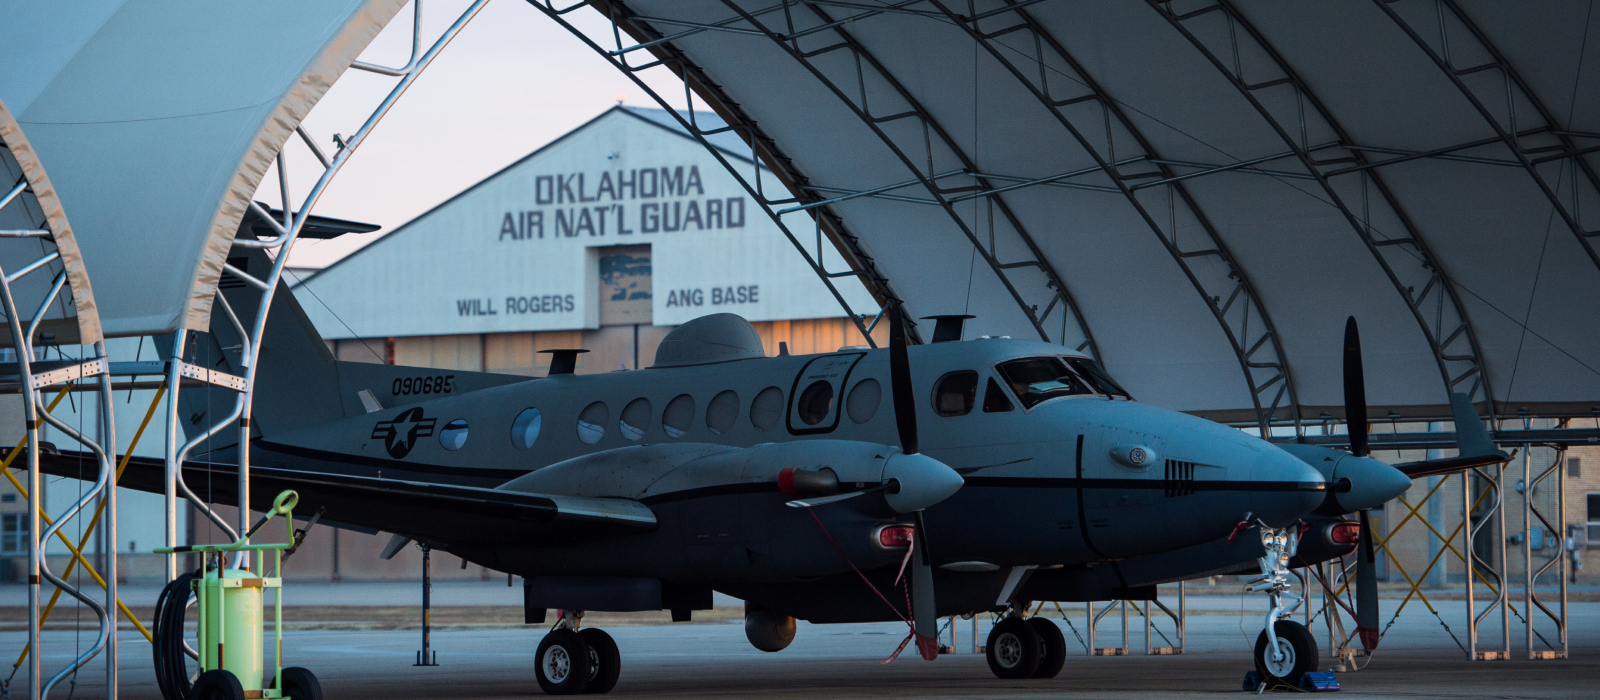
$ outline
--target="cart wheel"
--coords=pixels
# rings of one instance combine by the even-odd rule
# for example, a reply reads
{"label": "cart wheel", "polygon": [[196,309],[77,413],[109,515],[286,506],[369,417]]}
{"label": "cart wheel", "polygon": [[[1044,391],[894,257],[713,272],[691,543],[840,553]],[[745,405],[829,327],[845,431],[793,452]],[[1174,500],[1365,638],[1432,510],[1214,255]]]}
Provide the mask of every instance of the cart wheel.
{"label": "cart wheel", "polygon": [[283,668],[281,673],[283,695],[292,700],[322,700],[323,695],[319,682],[312,672],[307,669],[299,667]]}
{"label": "cart wheel", "polygon": [[229,671],[218,669],[201,673],[195,681],[189,695],[192,700],[244,700],[245,696],[241,683],[237,677]]}

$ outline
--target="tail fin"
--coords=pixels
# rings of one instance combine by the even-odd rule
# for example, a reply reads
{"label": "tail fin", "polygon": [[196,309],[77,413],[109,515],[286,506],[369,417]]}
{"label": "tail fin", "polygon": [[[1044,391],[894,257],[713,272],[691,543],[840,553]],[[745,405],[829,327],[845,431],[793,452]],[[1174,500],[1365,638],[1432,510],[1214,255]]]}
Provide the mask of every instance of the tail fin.
{"label": "tail fin", "polygon": [[[418,368],[337,360],[285,282],[279,282],[268,317],[257,366],[250,427],[253,439],[270,439],[290,432],[433,397],[393,395],[389,389],[396,379],[417,376]],[[187,362],[243,377],[242,335],[232,319],[250,325],[262,300],[259,290],[224,276],[208,334],[190,333],[185,353]],[[183,389],[179,396],[179,416],[189,440],[233,411],[238,394],[228,389],[209,387]],[[529,379],[524,376],[450,370],[456,393]],[[231,256],[228,264],[258,278],[266,276],[273,262],[260,250],[251,250]],[[194,453],[201,454],[230,449],[237,444],[238,430],[224,429]],[[171,338],[158,345],[165,357],[171,357]]]}

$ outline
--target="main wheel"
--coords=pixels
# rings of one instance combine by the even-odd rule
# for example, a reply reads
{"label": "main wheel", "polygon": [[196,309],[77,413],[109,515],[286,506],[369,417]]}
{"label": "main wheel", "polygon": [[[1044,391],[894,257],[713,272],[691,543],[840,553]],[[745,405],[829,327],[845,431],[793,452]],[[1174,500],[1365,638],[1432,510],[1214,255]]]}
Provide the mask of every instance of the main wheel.
{"label": "main wheel", "polygon": [[1006,617],[993,627],[987,639],[986,655],[989,667],[997,677],[1005,679],[1019,679],[1031,677],[1040,664],[1041,659],[1039,634],[1024,619]]}
{"label": "main wheel", "polygon": [[299,667],[282,668],[281,674],[283,695],[293,700],[322,700],[322,691],[318,679],[307,669]]}
{"label": "main wheel", "polygon": [[1269,649],[1269,639],[1264,629],[1259,635],[1255,646],[1254,659],[1257,672],[1269,688],[1279,683],[1298,688],[1301,680],[1305,673],[1317,670],[1319,663],[1319,651],[1313,635],[1304,625],[1294,621],[1280,620],[1274,625],[1281,658],[1274,660]]}
{"label": "main wheel", "polygon": [[1055,678],[1063,667],[1066,656],[1066,645],[1064,637],[1057,624],[1045,618],[1034,617],[1027,620],[1030,627],[1038,636],[1041,642],[1040,663],[1032,674],[1033,678]]}
{"label": "main wheel", "polygon": [[609,634],[597,628],[582,629],[578,634],[588,647],[590,664],[589,679],[583,693],[588,694],[604,694],[611,691],[619,678],[620,670],[620,654],[616,643]]}
{"label": "main wheel", "polygon": [[196,679],[190,691],[189,697],[193,700],[244,700],[245,696],[241,681],[232,673],[225,670],[218,669],[201,673]]}
{"label": "main wheel", "polygon": [[535,672],[538,683],[544,692],[551,695],[566,695],[583,693],[589,681],[590,654],[587,645],[577,632],[570,629],[556,629],[546,635],[537,648]]}

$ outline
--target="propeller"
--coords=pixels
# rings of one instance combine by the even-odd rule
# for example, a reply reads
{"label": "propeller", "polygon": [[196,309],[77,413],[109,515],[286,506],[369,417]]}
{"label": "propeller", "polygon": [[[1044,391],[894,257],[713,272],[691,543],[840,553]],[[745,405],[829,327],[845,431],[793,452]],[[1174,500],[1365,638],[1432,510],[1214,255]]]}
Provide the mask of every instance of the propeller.
{"label": "propeller", "polygon": [[[902,306],[897,303],[890,310],[889,344],[891,392],[897,429],[902,452],[907,455],[918,455],[919,441],[916,417],[916,403],[907,348],[907,340]],[[931,558],[923,510],[919,508],[913,511],[914,525],[911,587],[912,595],[912,612],[918,650],[923,659],[932,660],[937,657],[937,611],[935,599]]]}
{"label": "propeller", "polygon": [[[1352,456],[1367,457],[1369,450],[1367,407],[1359,332],[1356,320],[1352,315],[1347,321],[1344,338],[1343,373],[1346,418]],[[1369,510],[1362,508],[1359,512],[1360,527],[1356,573],[1356,602],[1357,632],[1365,649],[1375,649],[1379,640],[1379,618],[1374,549],[1372,540]]]}

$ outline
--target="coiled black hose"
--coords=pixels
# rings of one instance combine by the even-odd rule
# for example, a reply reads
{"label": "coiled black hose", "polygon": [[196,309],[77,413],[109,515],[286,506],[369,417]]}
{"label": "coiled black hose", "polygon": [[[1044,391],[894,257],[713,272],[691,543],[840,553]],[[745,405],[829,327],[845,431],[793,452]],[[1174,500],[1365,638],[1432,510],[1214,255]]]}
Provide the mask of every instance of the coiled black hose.
{"label": "coiled black hose", "polygon": [[185,613],[192,590],[192,582],[200,577],[198,573],[187,573],[180,576],[164,588],[157,602],[152,628],[153,638],[153,659],[156,678],[162,697],[166,700],[190,700],[191,685],[184,646]]}

